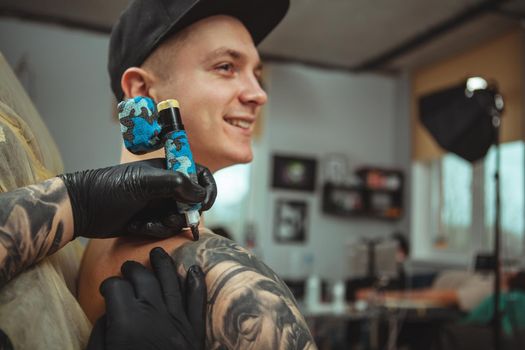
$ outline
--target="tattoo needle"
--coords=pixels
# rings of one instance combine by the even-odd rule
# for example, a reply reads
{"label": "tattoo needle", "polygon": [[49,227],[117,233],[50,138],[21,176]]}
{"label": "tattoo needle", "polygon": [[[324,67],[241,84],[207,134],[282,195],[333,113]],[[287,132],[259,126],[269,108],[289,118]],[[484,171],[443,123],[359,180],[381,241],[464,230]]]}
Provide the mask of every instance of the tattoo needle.
{"label": "tattoo needle", "polygon": [[191,225],[190,227],[193,237],[194,241],[198,241],[199,239],[199,230],[197,225]]}

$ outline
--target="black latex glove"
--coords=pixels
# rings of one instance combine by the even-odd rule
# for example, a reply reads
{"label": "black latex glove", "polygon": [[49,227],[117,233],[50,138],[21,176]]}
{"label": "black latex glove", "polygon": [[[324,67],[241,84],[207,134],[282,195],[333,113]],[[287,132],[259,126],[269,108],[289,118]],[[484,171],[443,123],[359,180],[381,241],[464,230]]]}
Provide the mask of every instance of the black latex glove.
{"label": "black latex glove", "polygon": [[197,165],[197,174],[199,185],[194,184],[183,174],[165,169],[165,159],[158,158],[119,165],[101,169],[83,171],[69,174],[59,175],[66,185],[72,206],[74,223],[74,235],[95,238],[103,238],[121,236],[147,235],[164,238],[179,233],[185,226],[184,216],[177,213],[176,201],[194,204],[201,203],[203,211],[209,209],[215,200],[217,192],[216,185],[211,173],[207,168]]}
{"label": "black latex glove", "polygon": [[91,334],[87,350],[144,350],[148,349],[165,350],[188,349],[203,350],[205,345],[206,287],[202,270],[196,265],[190,267],[187,274],[185,287],[183,292],[171,257],[161,248],[154,248],[150,253],[151,262],[155,275],[139,263],[130,261],[123,264],[121,270],[124,278],[112,277],[102,283],[100,289],[106,303],[106,314],[97,321]]}
{"label": "black latex glove", "polygon": [[0,328],[0,350],[13,350],[14,348],[9,338],[6,333],[4,333]]}

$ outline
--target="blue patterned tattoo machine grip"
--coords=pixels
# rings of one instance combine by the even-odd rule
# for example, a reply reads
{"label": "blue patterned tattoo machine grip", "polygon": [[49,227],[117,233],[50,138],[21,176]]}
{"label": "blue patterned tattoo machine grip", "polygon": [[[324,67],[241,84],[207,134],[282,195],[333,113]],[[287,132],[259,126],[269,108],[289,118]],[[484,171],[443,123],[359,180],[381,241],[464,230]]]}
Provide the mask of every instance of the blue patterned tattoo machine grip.
{"label": "blue patterned tattoo machine grip", "polygon": [[[163,130],[165,130],[164,145],[167,163],[167,168],[183,173],[191,179],[194,183],[198,183],[196,167],[185,130],[180,116],[179,105],[176,100],[166,100],[161,102],[157,105],[159,120],[163,126]],[[178,203],[179,211],[187,215],[191,211],[196,211],[197,213],[201,206],[200,204],[190,205],[183,203]],[[193,222],[199,218],[193,219],[187,217],[187,221]]]}
{"label": "blue patterned tattoo machine grip", "polygon": [[[196,168],[190,148],[187,136],[182,123],[178,102],[174,100],[161,101],[157,106],[151,98],[139,96],[120,102],[118,106],[119,119],[125,146],[129,151],[135,154],[142,154],[157,150],[164,146],[166,153],[167,168],[183,173],[197,184]],[[190,205],[183,203],[177,203],[179,213],[186,215],[186,224],[193,229],[198,225],[200,204]]]}
{"label": "blue patterned tattoo machine grip", "polygon": [[136,97],[131,99],[125,100],[118,104],[118,109],[121,131],[123,136],[125,147],[131,152],[135,154],[144,154],[161,148],[164,144],[160,136],[162,128],[159,122],[156,106],[152,99],[144,97]]}

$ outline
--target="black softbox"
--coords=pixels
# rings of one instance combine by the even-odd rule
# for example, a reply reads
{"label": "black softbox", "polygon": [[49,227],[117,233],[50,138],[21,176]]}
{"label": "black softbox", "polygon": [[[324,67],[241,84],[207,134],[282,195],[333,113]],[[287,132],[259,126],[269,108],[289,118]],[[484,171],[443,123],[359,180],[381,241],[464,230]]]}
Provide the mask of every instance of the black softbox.
{"label": "black softbox", "polygon": [[494,104],[495,94],[494,90],[478,90],[471,93],[467,97],[465,84],[420,97],[419,101],[420,119],[423,124],[442,148],[459,156],[469,161],[474,162],[484,157],[490,147],[494,143],[497,134],[492,122],[491,109]]}

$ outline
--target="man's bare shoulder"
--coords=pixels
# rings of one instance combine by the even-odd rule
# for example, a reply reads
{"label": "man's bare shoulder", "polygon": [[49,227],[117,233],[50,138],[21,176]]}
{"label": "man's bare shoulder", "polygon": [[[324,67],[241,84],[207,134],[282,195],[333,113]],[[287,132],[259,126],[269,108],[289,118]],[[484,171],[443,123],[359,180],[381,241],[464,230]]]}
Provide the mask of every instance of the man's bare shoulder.
{"label": "man's bare shoulder", "polygon": [[121,264],[127,260],[134,260],[149,265],[149,251],[158,245],[170,253],[180,274],[184,276],[189,266],[197,264],[204,270],[208,292],[207,325],[207,348],[214,349],[311,349],[315,347],[312,337],[291,293],[277,274],[255,256],[234,242],[202,229],[200,240],[195,242],[184,235],[160,241],[123,239],[99,240],[91,242],[84,257],[79,280],[79,300],[89,318],[93,322],[104,313],[104,302],[97,288],[104,279],[119,273]]}
{"label": "man's bare shoulder", "polygon": [[191,234],[187,235],[176,236],[161,240],[130,238],[92,239],[86,248],[83,257],[79,273],[78,282],[78,301],[91,322],[94,323],[105,311],[105,306],[104,301],[99,291],[99,286],[106,278],[120,274],[120,268],[123,263],[128,260],[133,260],[149,266],[149,251],[155,247],[161,247],[168,251],[172,251],[181,245],[190,240]]}
{"label": "man's bare shoulder", "polygon": [[315,348],[314,342],[292,294],[275,272],[251,253],[232,241],[208,232],[202,235],[200,241],[185,243],[171,252],[179,273],[184,274],[191,265],[198,264],[204,272],[208,289],[207,332],[207,347],[213,349],[306,349]]}

